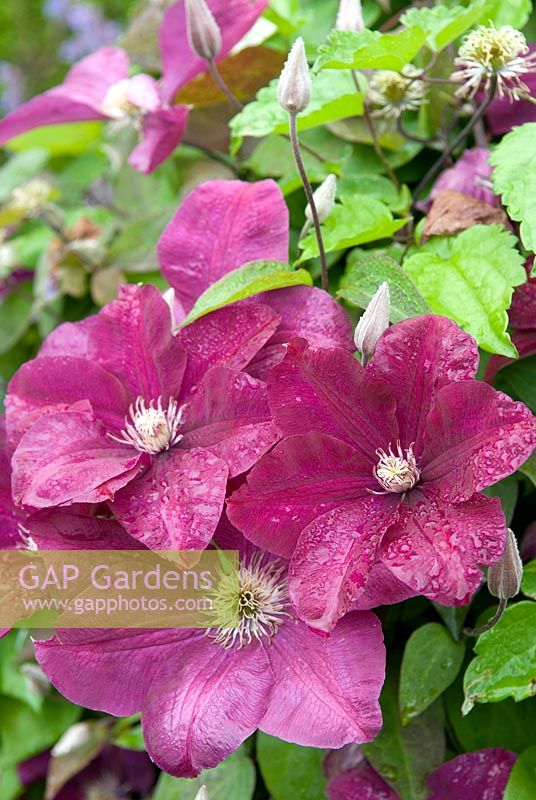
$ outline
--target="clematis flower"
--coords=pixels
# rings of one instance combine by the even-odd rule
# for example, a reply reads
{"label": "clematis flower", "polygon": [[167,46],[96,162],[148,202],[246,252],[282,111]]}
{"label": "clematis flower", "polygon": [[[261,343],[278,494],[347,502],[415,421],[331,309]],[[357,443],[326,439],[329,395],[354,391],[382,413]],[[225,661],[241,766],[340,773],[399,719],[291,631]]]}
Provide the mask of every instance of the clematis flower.
{"label": "clematis flower", "polygon": [[34,98],[7,115],[0,123],[0,145],[29,130],[43,126],[61,123],[108,119],[118,124],[131,124],[140,132],[140,142],[130,154],[129,163],[142,172],[149,173],[169,156],[182,139],[190,110],[185,106],[171,106],[164,101],[158,83],[151,77],[142,73],[129,78],[129,61],[125,51],[114,46],[100,49],[73,66],[62,84]]}
{"label": "clematis flower", "polygon": [[148,547],[203,549],[211,539],[222,509],[228,477],[244,472],[276,439],[267,403],[265,384],[240,371],[276,330],[279,318],[269,307],[253,304],[235,309],[224,308],[183,329],[177,336],[172,336],[170,308],[154,286],[124,286],[119,297],[92,319],[54,332],[51,343],[38,358],[22,366],[11,381],[6,402],[10,444],[14,451],[12,462],[13,497],[18,505],[38,509],[107,502],[130,535]]}
{"label": "clematis flower", "polygon": [[6,447],[6,438],[5,419],[4,415],[0,415],[0,550],[15,549],[24,543],[20,535],[20,525],[24,523],[26,516],[22,510],[13,504],[11,489],[10,459]]}
{"label": "clematis flower", "polygon": [[500,200],[494,195],[491,183],[491,176],[494,169],[488,164],[489,152],[488,148],[474,148],[463,153],[454,166],[443,171],[431,189],[429,200],[433,201],[440,193],[446,190],[461,192],[489,205],[500,206]]}
{"label": "clematis flower", "polygon": [[[207,288],[230,272],[247,263],[259,260],[272,260],[287,263],[289,242],[288,212],[282,193],[274,180],[254,182],[211,180],[198,187],[187,197],[165,229],[158,245],[158,253],[163,275],[175,292],[178,323],[190,311],[199,297]],[[254,297],[253,302],[267,305],[280,316],[279,326],[271,338],[248,366],[248,373],[264,379],[273,365],[282,359],[285,351],[284,347],[293,337],[302,336],[315,346],[335,345],[353,352],[352,332],[345,310],[327,293],[314,287],[301,286],[267,292]]]}
{"label": "clematis flower", "polygon": [[[428,800],[475,800],[481,798],[487,800],[502,800],[508,779],[517,757],[514,753],[497,748],[490,748],[470,753],[465,753],[454,758],[433,771],[428,779],[428,785],[432,793],[428,796]],[[327,785],[327,795],[330,800],[399,800],[397,793],[391,789],[365,760],[361,763],[334,776]]]}
{"label": "clematis flower", "polygon": [[[507,133],[515,126],[536,121],[536,106],[529,101],[521,99],[512,104],[509,98],[497,98],[492,102],[486,113],[485,118],[490,131],[495,136]],[[528,95],[536,96],[536,71],[525,73],[523,80],[528,90]],[[529,53],[534,56],[536,52],[536,44],[528,43]]]}
{"label": "clematis flower", "polygon": [[[337,748],[349,742],[363,742],[375,737],[382,723],[378,698],[385,673],[385,654],[380,623],[372,612],[350,612],[328,638],[317,635],[296,618],[289,601],[284,562],[252,547],[224,520],[216,540],[221,547],[240,550],[240,570],[237,578],[222,584],[221,594],[213,599],[223,626],[208,630],[79,630],[61,631],[61,637],[36,644],[37,658],[43,670],[60,692],[75,702],[116,715],[127,715],[141,710],[144,738],[148,753],[160,768],[176,776],[193,777],[203,769],[214,767],[257,729],[288,741],[308,746]],[[241,610],[238,628],[227,628],[224,621],[233,618],[237,605]]]}
{"label": "clematis flower", "polygon": [[269,397],[272,413],[283,440],[254,466],[245,484],[227,501],[230,519],[250,540],[272,552],[291,559],[289,577],[290,595],[301,618],[318,629],[329,630],[364,592],[373,567],[379,562],[405,587],[448,606],[466,603],[481,581],[480,566],[498,561],[505,545],[506,525],[499,501],[479,492],[512,472],[529,457],[536,442],[536,422],[528,408],[473,378],[479,361],[476,342],[449,319],[427,315],[398,323],[384,333],[366,370],[349,354],[337,348],[312,348],[300,339],[292,342],[283,361],[273,369],[269,379]]}

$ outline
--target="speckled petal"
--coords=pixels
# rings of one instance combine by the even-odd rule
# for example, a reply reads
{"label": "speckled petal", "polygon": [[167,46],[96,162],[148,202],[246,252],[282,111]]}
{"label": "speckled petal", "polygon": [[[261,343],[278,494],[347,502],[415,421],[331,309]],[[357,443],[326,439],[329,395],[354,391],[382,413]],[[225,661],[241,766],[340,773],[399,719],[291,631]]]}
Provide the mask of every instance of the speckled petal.
{"label": "speckled petal", "polygon": [[364,742],[375,738],[381,726],[381,714],[378,699],[385,675],[385,650],[380,622],[371,612],[356,612],[346,615],[328,637],[320,636],[298,621],[291,619],[280,628],[267,651],[273,673],[273,686],[267,711],[259,726],[266,733],[305,746],[338,748],[349,742]]}
{"label": "speckled petal", "polygon": [[453,502],[467,500],[474,493],[495,483],[513,472],[530,457],[536,445],[536,419],[526,406],[497,391],[487,384],[475,381],[453,383],[437,392],[434,406],[428,417],[422,458],[423,468],[421,475],[424,482],[443,497]]}
{"label": "speckled petal", "polygon": [[[333,778],[327,785],[326,792],[329,800],[399,800],[398,796],[365,761],[363,764],[341,773]],[[455,800],[451,796],[450,800]]]}
{"label": "speckled petal", "polygon": [[228,472],[226,464],[207,450],[197,449],[188,451],[174,448],[168,452],[153,457],[151,465],[144,475],[116,495],[112,508],[118,519],[131,536],[149,548],[157,550],[176,549],[205,549],[215,530],[223,508]]}
{"label": "speckled petal", "polygon": [[179,445],[184,448],[201,447],[209,450],[220,458],[228,465],[231,477],[239,474],[250,468],[277,440],[277,435],[272,421],[267,399],[266,385],[242,372],[221,367],[214,367],[207,372],[192,400],[187,406],[183,430],[184,436]]}
{"label": "speckled petal", "polygon": [[329,632],[351,606],[353,600],[363,592],[369,575],[378,555],[382,535],[396,517],[396,508],[400,500],[399,495],[369,495],[357,502],[331,510],[315,519],[303,530],[291,559],[289,573],[289,589],[291,598],[298,614],[310,627]]}
{"label": "speckled petal", "polygon": [[361,497],[370,497],[368,488],[375,488],[377,483],[367,462],[359,453],[345,443],[328,436],[314,433],[305,436],[288,437],[262,458],[249,474],[247,483],[235,492],[228,501],[228,514],[231,521],[251,541],[269,551],[286,557],[290,556],[303,529],[318,517],[331,509],[346,505]]}
{"label": "speckled petal", "polygon": [[436,392],[443,386],[455,381],[473,378],[478,366],[478,348],[473,338],[464,332],[453,322],[443,317],[428,315],[408,319],[389,328],[379,341],[372,361],[367,369],[389,381],[396,396],[396,410],[402,447],[407,449],[413,442],[415,454],[419,457],[421,451],[426,417],[433,404]]}
{"label": "speckled petal", "polygon": [[467,502],[449,506],[438,497],[415,492],[410,495],[411,505],[405,503],[399,508],[400,520],[389,529],[382,542],[381,559],[397,578],[405,583],[418,594],[422,594],[444,605],[462,605],[468,602],[484,576],[478,566],[492,564],[499,559],[504,549],[506,533],[506,525],[499,498],[489,498],[476,494]]}
{"label": "speckled petal", "polygon": [[86,550],[141,549],[142,545],[128,535],[119,523],[114,519],[97,516],[89,516],[66,509],[49,509],[32,514],[25,526],[39,550]]}
{"label": "speckled petal", "polygon": [[508,779],[517,757],[515,753],[497,748],[491,748],[474,752],[461,754],[441,766],[432,773],[428,780],[428,785],[431,791],[430,800],[503,800],[505,790]]}

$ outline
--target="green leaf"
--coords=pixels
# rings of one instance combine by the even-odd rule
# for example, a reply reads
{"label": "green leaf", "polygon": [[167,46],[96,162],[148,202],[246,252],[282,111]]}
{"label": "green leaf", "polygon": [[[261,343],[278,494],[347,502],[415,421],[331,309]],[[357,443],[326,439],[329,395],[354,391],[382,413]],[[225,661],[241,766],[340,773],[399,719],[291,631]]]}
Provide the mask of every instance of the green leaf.
{"label": "green leaf", "polygon": [[464,686],[465,698],[461,713],[468,714],[476,703],[496,702],[511,696],[518,701],[532,696],[535,690],[536,660],[536,641],[534,635],[536,620],[536,602],[524,601],[509,607],[498,624],[480,636],[475,646],[476,657],[470,663],[464,677]]}
{"label": "green leaf", "polygon": [[536,413],[536,382],[535,378],[536,370],[536,356],[534,355],[519,360],[501,369],[494,380],[494,384],[497,389],[510,395],[515,399],[520,400],[530,407],[532,411]]}
{"label": "green leaf", "polygon": [[389,285],[391,302],[390,317],[391,322],[395,323],[410,317],[417,316],[430,313],[430,308],[422,297],[409,277],[395,261],[387,256],[379,255],[367,255],[366,251],[354,250],[349,255],[347,268],[338,295],[352,304],[362,308],[366,307],[382,282],[386,281]]}
{"label": "green leaf", "polygon": [[364,30],[360,32],[337,30],[332,30],[328,37],[327,43],[319,48],[319,54],[314,67],[315,71],[326,69],[377,69],[399,71],[414,58],[426,40],[426,31],[417,26],[406,29],[397,34],[383,34],[378,31]]}
{"label": "green leaf", "polygon": [[508,322],[507,310],[510,306],[513,288],[527,280],[522,257],[516,247],[516,238],[499,225],[476,225],[453,237],[433,237],[405,260],[403,266],[435,313],[450,317],[475,338],[482,349],[515,358],[517,353],[506,330]]}
{"label": "green leaf", "polygon": [[[324,73],[313,77],[312,99],[306,110],[297,117],[298,130],[304,130],[348,117],[363,114],[363,94],[358,92],[349,73]],[[238,149],[242,138],[246,136],[263,137],[273,133],[288,133],[289,125],[288,113],[282,109],[277,98],[277,88],[278,80],[274,80],[267,86],[260,90],[255,101],[249,104],[231,120],[230,125],[234,142],[234,150]]]}
{"label": "green leaf", "polygon": [[522,582],[521,587],[521,592],[536,601],[536,559],[531,561],[524,565]]}
{"label": "green leaf", "polygon": [[469,605],[448,607],[433,601],[431,602],[438,614],[446,625],[455,641],[459,641],[462,631],[463,625],[469,609]]}
{"label": "green leaf", "polygon": [[272,799],[273,800],[325,800],[325,782],[322,766],[324,754],[322,750],[310,747],[304,747],[289,743],[260,732],[257,737],[257,757],[262,776]]}
{"label": "green leaf", "polygon": [[509,525],[512,520],[519,493],[519,486],[518,481],[515,475],[511,475],[492,486],[484,490],[484,494],[490,497],[499,497],[507,523]]}
{"label": "green leaf", "polygon": [[0,768],[14,765],[34,755],[51,746],[68,727],[77,721],[81,713],[80,708],[67,702],[56,694],[45,698],[41,712],[37,714],[24,703],[12,698],[0,696]]}
{"label": "green leaf", "polygon": [[533,454],[524,464],[520,466],[518,471],[528,478],[536,487],[536,454]]}
{"label": "green leaf", "polygon": [[17,767],[5,769],[0,769],[0,787],[2,791],[2,800],[13,800],[21,795],[23,788],[20,782]]}
{"label": "green leaf", "polygon": [[339,196],[365,195],[383,202],[396,214],[407,214],[411,201],[411,194],[407,186],[403,185],[400,190],[396,189],[391,180],[382,175],[366,173],[359,174],[353,173],[344,176],[336,182]]}
{"label": "green leaf", "polygon": [[29,644],[26,636],[13,632],[0,639],[0,694],[15,698],[25,703],[32,709],[38,713],[43,703],[43,694],[37,690],[21,668],[24,662],[23,649]]}
{"label": "green leaf", "polygon": [[[407,220],[403,219],[394,219],[390,209],[382,202],[366,196],[354,195],[341,197],[341,203],[337,204],[322,226],[324,244],[326,252],[342,250],[361,244],[390,237],[398,230],[405,225]],[[317,256],[318,252],[318,245],[313,228],[301,242],[302,253],[298,263]]]}
{"label": "green leaf", "polygon": [[200,296],[192,309],[182,324],[186,325],[214,310],[262,292],[297,285],[312,285],[312,277],[304,270],[294,270],[289,266],[279,262],[271,261],[255,261],[247,264],[229,273],[213,284]]}
{"label": "green leaf", "polygon": [[0,302],[0,354],[6,353],[9,349],[15,345],[29,327],[31,320],[33,305],[32,298],[30,292],[24,290],[19,287]]}
{"label": "green leaf", "polygon": [[132,750],[143,751],[146,749],[141,724],[125,730],[113,741],[117,746]]}
{"label": "green leaf", "polygon": [[467,7],[439,5],[431,8],[411,8],[402,15],[401,22],[407,26],[418,26],[422,29],[428,31],[426,42],[429,48],[435,51],[440,51],[458,38],[476,23],[480,21],[486,4],[485,0],[478,0]]}
{"label": "green leaf", "polygon": [[0,169],[0,202],[4,202],[9,196],[14,188],[27,181],[44,168],[48,159],[48,152],[42,148],[33,148],[17,154],[10,158]]}
{"label": "green leaf", "polygon": [[221,798],[227,800],[252,800],[255,784],[255,770],[252,762],[242,747],[213,769],[202,771],[195,780],[187,779],[176,779],[165,773],[161,774],[154,793],[153,800],[194,800],[198,791],[204,784],[207,788],[209,800],[217,800]]}
{"label": "green leaf", "polygon": [[445,746],[443,713],[440,704],[436,703],[404,728],[399,715],[397,682],[393,675],[388,675],[380,699],[383,716],[383,728],[374,741],[363,745],[361,749],[372,765],[397,792],[401,800],[423,800],[427,797],[426,780],[430,772],[443,762]]}
{"label": "green leaf", "polygon": [[444,698],[449,724],[460,749],[470,752],[490,747],[498,747],[519,752],[536,743],[536,728],[533,724],[536,703],[536,699],[526,700],[519,704],[510,698],[498,703],[476,704],[469,715],[462,716],[463,695],[462,676],[445,692]]}
{"label": "green leaf", "polygon": [[507,784],[503,800],[533,800],[536,796],[536,746],[533,746],[522,753],[514,765]]}
{"label": "green leaf", "polygon": [[399,692],[399,699],[402,724],[406,725],[430,706],[455,679],[461,667],[466,649],[462,642],[455,642],[445,627],[438,623],[430,623],[420,627],[412,633],[405,647],[401,669]]}
{"label": "green leaf", "polygon": [[100,144],[102,138],[103,122],[83,122],[44,126],[27,132],[10,140],[6,146],[10,151],[19,152],[35,148],[44,148],[51,156],[78,155],[94,148]]}
{"label": "green leaf", "polygon": [[531,0],[509,0],[506,2],[503,0],[487,0],[482,17],[482,24],[488,24],[491,20],[496,26],[509,25],[519,29],[524,27],[529,19],[532,11],[532,4]]}
{"label": "green leaf", "polygon": [[502,195],[502,201],[506,208],[511,219],[520,223],[520,236],[525,247],[532,252],[536,251],[536,123],[527,123],[515,128],[505,136],[491,154],[489,162],[495,168],[492,174],[493,191],[498,195]]}

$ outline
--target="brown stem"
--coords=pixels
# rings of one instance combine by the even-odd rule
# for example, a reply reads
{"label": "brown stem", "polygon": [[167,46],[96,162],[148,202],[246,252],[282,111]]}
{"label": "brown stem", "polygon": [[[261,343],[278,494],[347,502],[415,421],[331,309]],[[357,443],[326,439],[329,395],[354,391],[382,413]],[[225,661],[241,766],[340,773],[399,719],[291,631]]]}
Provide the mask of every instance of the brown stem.
{"label": "brown stem", "polygon": [[466,628],[462,631],[466,637],[477,637],[494,627],[499,622],[505,611],[508,603],[508,599],[500,599],[498,608],[493,617],[484,625],[478,628]]}
{"label": "brown stem", "polygon": [[221,74],[214,59],[207,60],[207,62],[210,73],[215,83],[220,90],[226,97],[232,105],[240,111],[245,107],[240,100],[239,100],[229,87],[221,75]]}
{"label": "brown stem", "polygon": [[397,129],[400,134],[405,138],[411,141],[424,145],[428,145],[434,142],[436,138],[425,138],[414,135],[407,131],[404,127],[403,123],[402,116],[397,117]]}
{"label": "brown stem", "polygon": [[[381,146],[374,124],[366,98],[364,98],[363,108],[365,121],[372,140],[373,147],[378,158],[382,164],[387,174],[397,191],[400,191],[400,185],[394,171],[389,163]],[[351,70],[352,78],[357,91],[361,91],[355,70]]]}
{"label": "brown stem", "polygon": [[497,86],[497,76],[493,75],[491,78],[489,87],[486,98],[481,105],[477,107],[468,122],[452,142],[444,151],[438,160],[434,163],[421,180],[414,191],[413,199],[411,209],[414,212],[419,198],[429,182],[433,180],[439,173],[450,157],[465,138],[470,134],[474,127],[484,115],[494,98]]}
{"label": "brown stem", "polygon": [[321,267],[321,273],[322,288],[327,291],[328,289],[328,279],[327,264],[319,217],[313,195],[313,191],[306,172],[301,155],[297,129],[297,122],[296,113],[290,112],[289,116],[290,138],[293,153],[312,215],[318,245]]}

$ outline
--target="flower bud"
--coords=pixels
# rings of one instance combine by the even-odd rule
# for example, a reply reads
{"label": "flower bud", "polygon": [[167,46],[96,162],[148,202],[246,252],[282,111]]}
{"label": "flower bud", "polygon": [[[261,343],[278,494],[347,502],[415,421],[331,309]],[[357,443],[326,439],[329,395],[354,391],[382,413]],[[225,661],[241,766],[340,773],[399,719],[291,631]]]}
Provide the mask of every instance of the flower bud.
{"label": "flower bud", "polygon": [[335,26],[336,30],[345,30],[359,32],[365,29],[362,10],[361,0],[340,0]]}
{"label": "flower bud", "polygon": [[371,359],[375,351],[377,343],[382,335],[389,326],[390,302],[390,296],[388,282],[383,282],[369,303],[358,323],[355,331],[354,340],[357,350],[361,353],[364,365]]}
{"label": "flower bud", "polygon": [[513,532],[507,528],[507,536],[505,550],[500,560],[489,567],[487,580],[489,592],[494,596],[503,600],[511,598],[518,594],[520,589],[523,572],[523,567],[519,552],[517,541]]}
{"label": "flower bud", "polygon": [[302,112],[308,105],[311,99],[312,88],[310,74],[303,40],[300,36],[295,42],[289,54],[280,76],[278,86],[278,99],[282,108],[292,114]]}
{"label": "flower bud", "polygon": [[[315,191],[313,195],[314,202],[317,210],[319,221],[323,223],[333,210],[335,203],[337,180],[335,174],[329,174],[319,187]],[[299,238],[303,237],[313,223],[313,215],[309,204],[306,205],[305,212],[306,221]]]}
{"label": "flower bud", "polygon": [[218,55],[222,46],[221,31],[205,0],[185,0],[185,10],[188,41],[193,52],[203,59],[210,61]]}
{"label": "flower bud", "polygon": [[195,797],[194,800],[208,800],[208,795],[207,791],[206,786],[203,785],[198,792]]}

